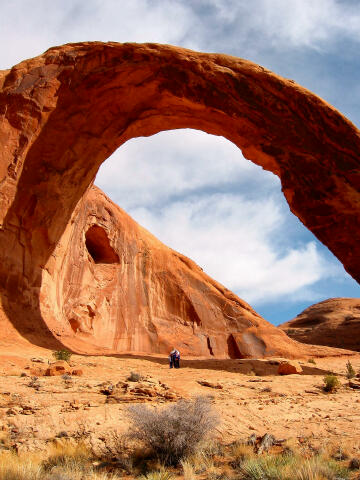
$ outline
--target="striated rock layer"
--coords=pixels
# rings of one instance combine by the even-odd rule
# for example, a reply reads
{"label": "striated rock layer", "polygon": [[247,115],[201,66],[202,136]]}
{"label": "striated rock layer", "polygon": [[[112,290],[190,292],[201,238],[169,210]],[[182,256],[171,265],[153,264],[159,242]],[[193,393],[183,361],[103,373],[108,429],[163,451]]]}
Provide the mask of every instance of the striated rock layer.
{"label": "striated rock layer", "polygon": [[[313,349],[296,343],[261,317],[246,303],[207,275],[191,260],[164,245],[111,201],[97,187],[92,187],[84,196],[78,205],[61,241],[54,252],[54,270],[57,275],[43,284],[42,294],[50,305],[58,304],[63,322],[58,335],[64,342],[69,341],[73,348],[81,349],[83,344],[112,351],[169,352],[175,345],[184,354],[207,356],[240,358],[245,357],[260,357],[273,355],[292,356],[311,354]],[[326,352],[319,349],[318,354],[332,353],[329,348]]]}
{"label": "striated rock layer", "polygon": [[[169,129],[194,128],[225,137],[241,148],[245,157],[280,177],[283,192],[293,213],[340,259],[349,273],[360,279],[359,228],[360,177],[359,166],[360,136],[358,130],[334,108],[307,90],[253,63],[226,55],[206,54],[169,46],[149,44],[122,44],[93,42],[67,45],[53,48],[36,58],[24,61],[10,70],[0,72],[0,245],[0,288],[2,307],[0,323],[15,326],[16,332],[41,345],[57,348],[66,340],[86,352],[98,345],[101,352],[105,345],[95,338],[102,337],[107,347],[119,349],[129,345],[124,328],[109,336],[105,333],[110,320],[104,317],[104,328],[96,327],[97,334],[86,338],[95,323],[79,321],[81,310],[101,322],[91,303],[77,303],[71,315],[69,306],[81,293],[72,279],[81,276],[76,258],[71,266],[67,249],[73,232],[71,225],[78,220],[72,214],[93,181],[100,165],[114,150],[132,137],[147,136]],[[98,282],[106,290],[111,282],[118,283],[111,270],[122,254],[98,226],[84,232],[85,241],[96,265],[103,264]],[[157,293],[150,294],[147,288],[129,294],[128,312],[141,311],[140,332],[147,321],[148,340],[136,340],[135,324],[128,321],[130,314],[124,313],[129,330],[130,346],[142,349],[163,341],[151,336],[157,328],[146,314]],[[267,325],[265,348],[259,325],[240,344],[248,344],[258,352],[275,352],[279,347],[279,335]],[[159,290],[158,295],[169,307],[158,305],[157,309],[180,315],[166,292]],[[182,318],[187,322],[187,314],[194,321],[199,315],[196,300],[191,305],[178,301],[176,308],[191,309]],[[100,311],[113,315],[104,295]],[[84,270],[89,285],[97,273],[93,272]],[[149,265],[145,262],[142,276],[147,279]],[[14,329],[6,328],[7,335],[17,337]],[[201,281],[197,290],[206,289]],[[139,269],[134,269],[139,282]],[[180,288],[177,278],[174,289]],[[209,325],[215,325],[215,315]]]}
{"label": "striated rock layer", "polygon": [[293,319],[281,325],[280,328],[284,331],[292,338],[298,341],[310,344],[322,345],[345,348],[351,350],[360,351],[360,298],[332,298],[310,306]]}

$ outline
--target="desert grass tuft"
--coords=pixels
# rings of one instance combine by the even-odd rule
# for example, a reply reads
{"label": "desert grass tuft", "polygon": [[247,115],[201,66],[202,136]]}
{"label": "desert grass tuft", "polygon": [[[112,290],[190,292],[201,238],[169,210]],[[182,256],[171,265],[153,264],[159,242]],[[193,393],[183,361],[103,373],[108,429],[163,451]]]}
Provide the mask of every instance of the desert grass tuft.
{"label": "desert grass tuft", "polygon": [[87,446],[82,442],[76,442],[72,439],[56,439],[50,446],[47,459],[43,462],[44,470],[50,470],[55,467],[67,468],[73,471],[85,471],[88,467],[91,461],[92,455]]}
{"label": "desert grass tuft", "polygon": [[171,472],[165,469],[160,469],[162,470],[147,473],[146,475],[141,475],[143,476],[139,477],[138,476],[139,480],[171,480],[175,479]]}
{"label": "desert grass tuft", "polygon": [[194,480],[196,479],[196,475],[195,470],[193,463],[189,460],[188,459],[186,460],[181,460],[181,462],[180,462],[183,472],[183,474],[184,480]]}
{"label": "desert grass tuft", "polygon": [[41,457],[36,455],[32,455],[20,456],[13,452],[7,451],[0,454],[0,480],[41,480],[42,476]]}

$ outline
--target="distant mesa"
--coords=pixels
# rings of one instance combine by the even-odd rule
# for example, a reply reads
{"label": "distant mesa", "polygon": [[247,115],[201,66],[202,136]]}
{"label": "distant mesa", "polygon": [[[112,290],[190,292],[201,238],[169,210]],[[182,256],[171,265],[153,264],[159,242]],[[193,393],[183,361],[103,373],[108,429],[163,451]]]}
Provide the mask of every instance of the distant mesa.
{"label": "distant mesa", "polygon": [[293,319],[283,324],[279,327],[293,339],[303,343],[321,345],[344,348],[351,350],[360,351],[360,298],[332,298],[310,306]]}
{"label": "distant mesa", "polygon": [[191,128],[226,137],[241,149],[245,157],[280,177],[283,192],[292,212],[335,254],[354,278],[360,280],[360,158],[360,134],[356,127],[330,105],[304,88],[251,62],[222,54],[205,54],[166,45],[86,42],[51,48],[40,56],[0,72],[0,313],[1,343],[19,345],[23,339],[48,348],[60,349],[64,346],[83,353],[117,353],[126,351],[164,353],[176,344],[184,353],[227,358],[275,356],[294,357],[339,352],[323,347],[313,347],[295,342],[263,319],[244,301],[206,275],[194,262],[163,245],[92,185],[99,167],[113,151],[131,138],[153,135],[163,130]]}

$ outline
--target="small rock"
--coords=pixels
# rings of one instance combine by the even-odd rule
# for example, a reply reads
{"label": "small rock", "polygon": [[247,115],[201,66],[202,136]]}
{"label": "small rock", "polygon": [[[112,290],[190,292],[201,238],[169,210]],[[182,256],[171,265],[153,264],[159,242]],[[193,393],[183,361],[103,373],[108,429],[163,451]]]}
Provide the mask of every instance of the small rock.
{"label": "small rock", "polygon": [[358,458],[352,458],[349,463],[349,468],[352,470],[360,469],[360,459]]}
{"label": "small rock", "polygon": [[83,376],[83,370],[79,368],[76,368],[71,371],[71,375],[76,376]]}
{"label": "small rock", "polygon": [[221,384],[217,383],[210,382],[205,380],[198,380],[198,383],[203,386],[216,389],[223,389],[223,386]]}
{"label": "small rock", "polygon": [[38,357],[35,357],[31,358],[31,361],[35,363],[46,363],[46,361],[42,358]]}
{"label": "small rock", "polygon": [[60,376],[65,374],[69,374],[71,371],[71,369],[69,365],[66,361],[61,360],[50,364],[45,373],[46,376]]}
{"label": "small rock", "polygon": [[360,381],[353,379],[351,380],[349,380],[349,387],[353,389],[360,389]]}

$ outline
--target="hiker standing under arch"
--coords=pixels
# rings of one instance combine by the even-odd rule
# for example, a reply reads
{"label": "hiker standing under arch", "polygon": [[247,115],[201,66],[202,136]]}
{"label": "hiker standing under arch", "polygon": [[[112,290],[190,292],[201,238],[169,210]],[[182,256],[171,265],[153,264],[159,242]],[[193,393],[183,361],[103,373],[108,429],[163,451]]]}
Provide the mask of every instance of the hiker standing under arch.
{"label": "hiker standing under arch", "polygon": [[169,364],[170,368],[180,368],[180,352],[176,349],[175,348],[170,352],[169,359]]}

